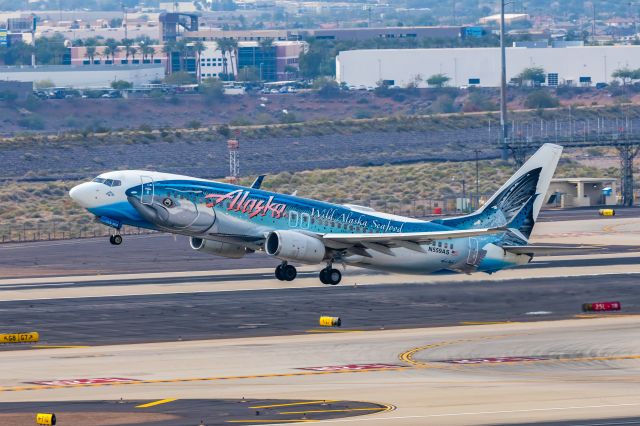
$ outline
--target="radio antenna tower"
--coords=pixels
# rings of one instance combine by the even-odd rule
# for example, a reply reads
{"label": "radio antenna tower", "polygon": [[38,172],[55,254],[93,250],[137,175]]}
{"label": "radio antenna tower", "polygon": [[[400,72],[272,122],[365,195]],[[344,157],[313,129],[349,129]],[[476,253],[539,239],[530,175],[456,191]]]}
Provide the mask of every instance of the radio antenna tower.
{"label": "radio antenna tower", "polygon": [[237,139],[229,139],[227,143],[229,154],[229,175],[226,180],[230,183],[237,183],[239,176],[239,147],[239,143]]}

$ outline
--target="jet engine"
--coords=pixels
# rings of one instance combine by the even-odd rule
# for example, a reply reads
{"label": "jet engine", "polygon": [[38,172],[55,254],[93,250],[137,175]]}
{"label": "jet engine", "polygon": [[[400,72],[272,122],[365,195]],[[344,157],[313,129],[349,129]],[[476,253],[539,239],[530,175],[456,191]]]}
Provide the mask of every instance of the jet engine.
{"label": "jet engine", "polygon": [[326,252],[325,246],[321,240],[312,236],[295,231],[285,230],[271,231],[267,237],[265,243],[265,252],[269,255],[284,260],[297,261],[312,264],[319,263],[324,259]]}
{"label": "jet engine", "polygon": [[190,240],[190,245],[192,249],[205,253],[216,255],[229,258],[241,258],[247,254],[247,251],[245,247],[240,245],[212,240],[206,240],[201,238],[191,237]]}

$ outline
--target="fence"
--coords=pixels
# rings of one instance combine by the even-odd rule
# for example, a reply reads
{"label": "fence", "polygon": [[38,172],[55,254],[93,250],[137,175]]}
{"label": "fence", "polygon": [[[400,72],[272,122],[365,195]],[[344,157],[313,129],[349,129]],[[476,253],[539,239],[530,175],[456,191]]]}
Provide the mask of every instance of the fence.
{"label": "fence", "polygon": [[[71,227],[62,225],[58,222],[39,222],[34,225],[23,225],[13,228],[5,226],[0,229],[0,243],[21,242],[38,241],[59,240],[100,237],[107,237],[113,233],[112,229],[102,225],[97,224],[93,224]],[[132,227],[125,226],[119,231],[123,235],[134,235],[155,233],[155,231]]]}

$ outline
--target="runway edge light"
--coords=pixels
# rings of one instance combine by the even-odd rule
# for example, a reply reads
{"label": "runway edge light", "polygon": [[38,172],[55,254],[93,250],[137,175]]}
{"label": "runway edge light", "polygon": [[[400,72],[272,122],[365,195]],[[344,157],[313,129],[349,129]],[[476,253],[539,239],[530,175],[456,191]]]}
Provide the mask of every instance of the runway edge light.
{"label": "runway edge light", "polygon": [[55,414],[51,413],[38,413],[36,416],[36,424],[41,425],[56,425],[56,418]]}
{"label": "runway edge light", "polygon": [[611,311],[617,311],[621,310],[621,302],[596,302],[594,303],[586,303],[582,305],[583,312],[590,312]]}
{"label": "runway edge light", "polygon": [[20,333],[0,334],[0,343],[34,343],[39,341],[39,332],[29,332],[27,333]]}
{"label": "runway edge light", "polygon": [[341,321],[340,317],[321,316],[319,320],[319,325],[325,327],[340,327],[341,325]]}

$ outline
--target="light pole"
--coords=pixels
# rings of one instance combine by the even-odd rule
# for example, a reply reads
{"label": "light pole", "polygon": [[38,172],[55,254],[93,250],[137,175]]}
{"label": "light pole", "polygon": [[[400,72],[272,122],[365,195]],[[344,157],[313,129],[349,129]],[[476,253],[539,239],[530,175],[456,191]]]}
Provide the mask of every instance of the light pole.
{"label": "light pole", "polygon": [[507,121],[506,88],[506,60],[505,37],[505,0],[500,0],[500,39],[501,61],[501,75],[500,98],[500,108],[501,135],[502,153],[502,160],[508,160],[508,126]]}

